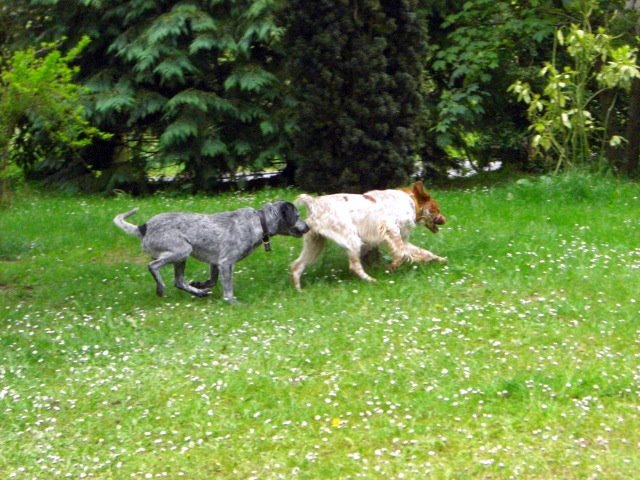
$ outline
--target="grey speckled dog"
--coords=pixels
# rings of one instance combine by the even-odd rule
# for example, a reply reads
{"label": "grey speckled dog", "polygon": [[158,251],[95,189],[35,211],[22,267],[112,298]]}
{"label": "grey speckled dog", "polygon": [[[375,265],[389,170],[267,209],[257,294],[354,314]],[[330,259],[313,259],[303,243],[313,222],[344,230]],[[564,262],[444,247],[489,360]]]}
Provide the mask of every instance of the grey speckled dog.
{"label": "grey speckled dog", "polygon": [[[233,291],[232,274],[235,263],[249,255],[260,243],[264,244],[266,251],[270,250],[269,237],[278,234],[300,237],[308,231],[309,227],[300,219],[297,208],[290,202],[278,201],[273,203],[265,204],[261,209],[243,208],[233,211],[214,214],[180,213],[164,213],[154,216],[143,225],[137,226],[124,220],[136,213],[137,208],[125,213],[117,215],[114,219],[114,224],[127,233],[142,239],[142,248],[154,258],[148,267],[157,285],[157,294],[162,296],[166,287],[158,271],[165,265],[173,263],[175,272],[175,286],[199,297],[209,295],[220,274],[224,300],[231,303],[236,303]],[[210,264],[210,277],[207,281],[187,283],[184,278],[186,261],[189,256]]]}

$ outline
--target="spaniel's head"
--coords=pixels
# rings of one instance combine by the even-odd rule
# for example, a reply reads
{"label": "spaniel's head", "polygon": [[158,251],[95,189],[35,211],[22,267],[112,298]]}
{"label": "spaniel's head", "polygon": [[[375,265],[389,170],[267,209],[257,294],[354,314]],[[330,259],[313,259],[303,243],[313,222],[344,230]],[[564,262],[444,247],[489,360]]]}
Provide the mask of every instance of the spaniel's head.
{"label": "spaniel's head", "polygon": [[416,181],[412,187],[404,190],[406,192],[411,196],[415,204],[416,212],[416,222],[424,225],[430,230],[435,233],[438,232],[439,227],[438,226],[446,223],[446,219],[440,212],[440,208],[438,204],[424,188],[422,181]]}

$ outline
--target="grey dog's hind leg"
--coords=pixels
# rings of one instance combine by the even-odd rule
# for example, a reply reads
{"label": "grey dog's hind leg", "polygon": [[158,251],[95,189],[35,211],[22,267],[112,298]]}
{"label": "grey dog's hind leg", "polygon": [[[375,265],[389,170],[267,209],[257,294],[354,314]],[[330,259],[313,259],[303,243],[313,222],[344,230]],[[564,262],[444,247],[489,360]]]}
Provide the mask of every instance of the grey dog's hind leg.
{"label": "grey dog's hind leg", "polygon": [[160,274],[160,268],[169,263],[173,263],[172,256],[171,252],[165,252],[156,259],[149,263],[148,268],[156,283],[156,292],[158,296],[163,296],[165,289],[165,284]]}
{"label": "grey dog's hind leg", "polygon": [[163,296],[165,289],[165,284],[160,274],[160,269],[167,264],[175,264],[175,285],[179,288],[183,289],[195,295],[202,292],[189,286],[184,282],[184,265],[191,252],[191,247],[187,244],[179,248],[175,248],[169,251],[164,251],[153,261],[149,263],[148,267],[151,274],[156,282],[156,292],[159,296]]}
{"label": "grey dog's hind leg", "polygon": [[198,281],[194,281],[190,282],[190,286],[200,289],[209,289],[213,288],[216,284],[218,279],[219,271],[218,266],[214,264],[210,264],[210,276],[207,280],[202,282]]}
{"label": "grey dog's hind leg", "polygon": [[209,295],[211,292],[208,290],[196,288],[186,283],[184,276],[185,269],[186,265],[186,260],[174,263],[174,270],[175,274],[174,285],[178,288],[198,297],[203,297]]}

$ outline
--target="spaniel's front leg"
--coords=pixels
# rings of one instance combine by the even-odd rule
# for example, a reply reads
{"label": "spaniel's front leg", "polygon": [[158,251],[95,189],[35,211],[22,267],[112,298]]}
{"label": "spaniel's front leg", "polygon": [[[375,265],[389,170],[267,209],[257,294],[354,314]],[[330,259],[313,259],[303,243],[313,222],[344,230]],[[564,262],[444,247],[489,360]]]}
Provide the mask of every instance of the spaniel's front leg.
{"label": "spaniel's front leg", "polygon": [[444,257],[440,257],[425,249],[423,249],[412,244],[407,242],[405,246],[405,249],[407,253],[407,257],[414,262],[422,262],[424,263],[432,261],[445,262],[448,260]]}

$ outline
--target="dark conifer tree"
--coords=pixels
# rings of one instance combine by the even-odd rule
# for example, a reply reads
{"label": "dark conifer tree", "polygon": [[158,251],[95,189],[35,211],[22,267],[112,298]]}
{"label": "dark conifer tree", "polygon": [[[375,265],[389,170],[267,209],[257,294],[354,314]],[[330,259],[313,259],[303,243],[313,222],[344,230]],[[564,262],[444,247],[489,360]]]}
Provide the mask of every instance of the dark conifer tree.
{"label": "dark conifer tree", "polygon": [[416,135],[422,100],[420,93],[421,68],[425,45],[425,36],[416,14],[416,1],[410,0],[319,0],[313,2],[290,0],[288,27],[289,62],[292,86],[298,102],[299,131],[295,146],[296,181],[303,189],[317,191],[359,191],[401,185],[412,174],[417,146]]}
{"label": "dark conifer tree", "polygon": [[[277,113],[282,100],[278,72],[281,64],[279,50],[282,28],[275,23],[274,12],[281,0],[148,0],[140,1],[112,0],[73,2],[62,0],[33,0],[29,2],[9,0],[11,9],[0,7],[0,25],[26,25],[20,35],[12,35],[6,41],[19,46],[26,40],[36,43],[67,37],[71,46],[83,35],[89,35],[92,41],[78,61],[81,74],[76,80],[89,88],[87,109],[93,122],[113,134],[112,141],[95,144],[78,162],[77,156],[45,167],[62,180],[76,174],[93,177],[99,171],[100,188],[110,189],[143,178],[149,166],[182,165],[193,189],[211,189],[222,175],[233,174],[242,168],[257,170],[280,165],[289,139],[290,121]],[[29,130],[28,141],[38,138]],[[33,148],[23,148],[28,152],[37,151]]]}

